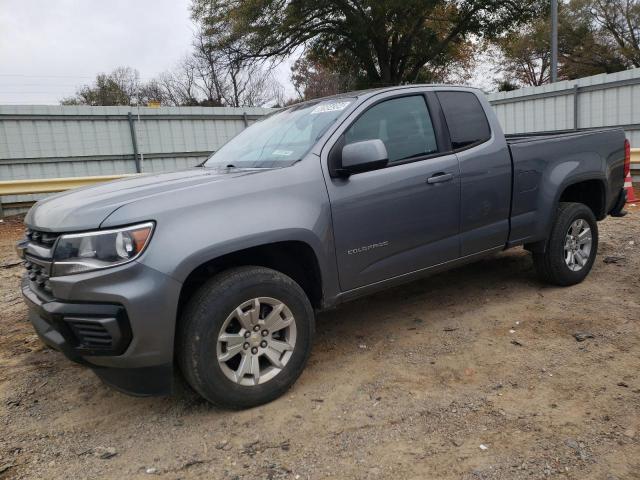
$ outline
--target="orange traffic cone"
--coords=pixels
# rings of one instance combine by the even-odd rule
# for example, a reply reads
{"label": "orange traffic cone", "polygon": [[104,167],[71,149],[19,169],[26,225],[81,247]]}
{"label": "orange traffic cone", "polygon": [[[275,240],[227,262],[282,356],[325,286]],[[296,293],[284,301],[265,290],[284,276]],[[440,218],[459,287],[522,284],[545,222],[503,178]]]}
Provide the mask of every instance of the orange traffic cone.
{"label": "orange traffic cone", "polygon": [[627,191],[627,203],[636,202],[638,201],[636,197],[635,198],[634,190],[632,184],[632,179],[631,174],[632,173],[628,172],[624,182],[624,187]]}

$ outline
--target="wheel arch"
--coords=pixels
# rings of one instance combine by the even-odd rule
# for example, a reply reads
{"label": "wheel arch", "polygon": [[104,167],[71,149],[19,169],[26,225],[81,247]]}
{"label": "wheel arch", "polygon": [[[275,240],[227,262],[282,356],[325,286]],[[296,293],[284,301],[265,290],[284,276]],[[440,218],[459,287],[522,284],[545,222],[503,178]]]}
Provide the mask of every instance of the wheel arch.
{"label": "wheel arch", "polygon": [[543,253],[546,249],[546,244],[552,229],[557,209],[561,202],[574,202],[584,204],[591,209],[598,221],[604,219],[607,213],[606,210],[607,201],[606,194],[606,180],[599,176],[588,176],[572,177],[567,179],[557,188],[555,196],[549,195],[549,202],[553,197],[553,203],[547,204],[549,214],[545,216],[544,221],[539,224],[541,228],[539,230],[534,241],[525,242],[524,246],[528,251]]}
{"label": "wheel arch", "polygon": [[213,276],[223,271],[234,267],[245,266],[260,266],[276,270],[290,277],[300,285],[307,295],[314,308],[321,308],[324,298],[322,283],[323,278],[318,257],[314,249],[309,243],[299,240],[285,240],[259,244],[227,252],[205,260],[192,267],[183,282],[179,297],[176,323],[179,323],[182,310],[193,294],[198,288]]}
{"label": "wheel arch", "polygon": [[[598,229],[597,220],[591,208],[583,202],[562,202],[557,211],[557,218],[556,223],[547,242],[544,250],[533,251],[533,259],[536,270],[540,279],[547,283],[560,286],[570,286],[581,282],[589,273],[594,263],[598,247]],[[578,220],[583,221],[584,217],[592,229],[591,233],[584,237],[579,236],[582,226],[576,233],[574,226]],[[579,217],[580,212],[587,212],[591,215]],[[588,251],[583,250],[583,244]]]}
{"label": "wheel arch", "polygon": [[560,202],[574,202],[584,204],[590,208],[597,220],[603,220],[606,216],[606,205],[607,205],[605,180],[597,177],[575,180],[567,183],[560,191],[555,203],[556,209]]}

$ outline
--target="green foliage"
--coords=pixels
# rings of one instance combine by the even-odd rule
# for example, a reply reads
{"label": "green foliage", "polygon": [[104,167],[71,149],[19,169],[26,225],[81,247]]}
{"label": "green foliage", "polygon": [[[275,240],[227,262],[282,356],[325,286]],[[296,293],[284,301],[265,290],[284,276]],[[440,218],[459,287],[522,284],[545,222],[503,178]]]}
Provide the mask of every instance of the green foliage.
{"label": "green foliage", "polygon": [[245,58],[282,59],[303,48],[311,58],[323,64],[329,64],[342,76],[353,79],[359,87],[377,86],[413,82],[434,77],[444,67],[461,60],[469,52],[468,43],[471,38],[493,38],[529,20],[542,10],[538,0],[284,0],[192,0],[192,15],[223,48],[231,46]]}
{"label": "green foliage", "polygon": [[504,92],[517,90],[519,87],[515,84],[507,80],[503,80],[498,83],[498,88],[496,89],[500,92]]}
{"label": "green foliage", "polygon": [[92,84],[81,86],[73,97],[64,98],[60,101],[61,105],[118,106],[140,105],[145,106],[152,102],[163,105],[182,106],[223,106],[222,101],[210,93],[206,87],[213,77],[210,71],[198,70],[189,57],[188,61],[183,62],[175,72],[166,72],[157,78],[144,82],[140,81],[138,71],[129,67],[119,67],[109,73],[99,73]]}
{"label": "green foliage", "polygon": [[340,68],[330,64],[324,63],[307,55],[300,58],[293,64],[291,79],[298,95],[301,100],[308,100],[337,94],[349,91],[354,89],[358,79],[339,73]]}
{"label": "green foliage", "polygon": [[599,27],[594,20],[593,11],[589,3],[583,0],[574,0],[563,6],[559,28],[559,51],[560,61],[559,74],[565,79],[574,79],[604,73],[612,73],[630,68],[633,66],[609,38],[609,34]]}
{"label": "green foliage", "polygon": [[573,0],[574,4],[582,9],[583,15],[590,16],[597,32],[600,37],[600,42],[614,48],[626,64],[632,67],[640,67],[640,1],[636,0]]}
{"label": "green foliage", "polygon": [[66,98],[61,101],[61,105],[89,105],[93,106],[100,105],[111,106],[126,105],[130,105],[135,98],[140,85],[138,72],[128,67],[119,67],[109,74],[103,73],[97,75],[93,85],[86,85],[77,90],[75,97]]}

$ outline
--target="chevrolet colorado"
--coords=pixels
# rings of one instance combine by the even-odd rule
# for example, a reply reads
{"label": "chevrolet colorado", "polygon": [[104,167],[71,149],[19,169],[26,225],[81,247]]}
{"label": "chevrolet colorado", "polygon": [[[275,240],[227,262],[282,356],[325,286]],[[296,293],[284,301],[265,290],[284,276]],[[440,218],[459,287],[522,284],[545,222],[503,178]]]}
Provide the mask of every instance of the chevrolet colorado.
{"label": "chevrolet colorado", "polygon": [[45,343],[93,369],[102,380],[123,391],[140,395],[170,393],[175,365],[195,390],[212,403],[229,408],[245,408],[274,400],[294,383],[308,359],[313,339],[315,311],[516,246],[529,250],[540,278],[563,287],[583,281],[593,265],[598,246],[598,221],[610,214],[620,216],[626,199],[622,183],[629,165],[629,146],[621,129],[579,131],[549,135],[506,137],[483,93],[471,88],[427,85],[396,87],[352,93],[303,103],[279,110],[241,132],[199,167],[179,172],[143,175],[54,195],[34,205],[25,218],[26,236],[17,246],[27,271],[22,287],[32,325]]}

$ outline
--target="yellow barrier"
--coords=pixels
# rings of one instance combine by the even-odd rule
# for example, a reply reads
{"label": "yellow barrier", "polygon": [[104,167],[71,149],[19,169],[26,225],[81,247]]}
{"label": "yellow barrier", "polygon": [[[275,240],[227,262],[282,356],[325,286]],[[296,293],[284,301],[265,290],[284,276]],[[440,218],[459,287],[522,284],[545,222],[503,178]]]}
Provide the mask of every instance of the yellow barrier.
{"label": "yellow barrier", "polygon": [[127,174],[123,175],[94,176],[62,178],[0,181],[0,196],[7,195],[18,195],[42,193],[58,192],[84,186],[127,177],[137,175],[135,174]]}
{"label": "yellow barrier", "polygon": [[632,169],[634,165],[634,164],[638,165],[638,168],[640,168],[640,148],[632,148],[631,151],[631,159]]}

